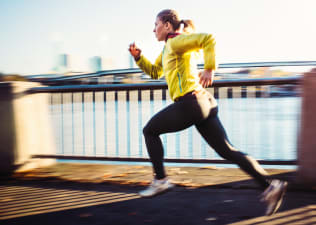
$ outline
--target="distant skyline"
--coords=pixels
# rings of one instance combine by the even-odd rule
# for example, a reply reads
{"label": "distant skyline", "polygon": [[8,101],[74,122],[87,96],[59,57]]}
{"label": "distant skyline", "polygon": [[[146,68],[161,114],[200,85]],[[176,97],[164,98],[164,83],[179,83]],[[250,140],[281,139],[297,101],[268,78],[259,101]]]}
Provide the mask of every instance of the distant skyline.
{"label": "distant skyline", "polygon": [[[129,43],[135,41],[149,60],[154,61],[161,51],[163,44],[156,41],[153,31],[155,18],[159,11],[166,8],[172,8],[178,11],[182,19],[192,19],[195,23],[198,32],[207,32],[215,35],[217,43],[217,63],[244,62],[273,61],[316,60],[316,31],[315,27],[316,19],[316,1],[312,0],[198,0],[193,1],[183,0],[164,0],[156,1],[136,0],[132,1],[124,0],[54,0],[50,1],[36,0],[0,0],[0,27],[1,31],[0,40],[0,73],[16,73],[24,75],[49,73],[53,71],[57,55],[66,54],[70,56],[71,63],[71,70],[84,72],[90,70],[90,58],[97,56],[112,64],[112,68],[128,68],[131,64],[129,54],[127,50]],[[107,69],[105,63],[103,69]]]}

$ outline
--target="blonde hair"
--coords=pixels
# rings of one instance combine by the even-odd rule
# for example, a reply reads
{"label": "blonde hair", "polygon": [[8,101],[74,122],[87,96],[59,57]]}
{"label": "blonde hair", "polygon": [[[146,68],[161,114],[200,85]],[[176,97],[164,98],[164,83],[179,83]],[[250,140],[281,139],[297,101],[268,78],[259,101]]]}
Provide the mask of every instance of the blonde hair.
{"label": "blonde hair", "polygon": [[165,9],[158,13],[157,17],[164,23],[169,22],[172,26],[175,31],[179,30],[182,23],[183,25],[183,32],[186,33],[191,33],[195,31],[195,27],[193,21],[191,20],[180,20],[178,13],[174,10],[170,9]]}

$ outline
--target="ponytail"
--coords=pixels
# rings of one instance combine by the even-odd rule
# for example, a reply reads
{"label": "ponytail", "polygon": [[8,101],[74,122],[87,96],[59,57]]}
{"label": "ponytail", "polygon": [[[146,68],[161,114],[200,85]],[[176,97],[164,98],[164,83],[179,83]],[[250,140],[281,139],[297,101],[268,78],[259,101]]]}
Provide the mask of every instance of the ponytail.
{"label": "ponytail", "polygon": [[186,33],[191,33],[195,32],[195,28],[194,24],[192,20],[182,20],[181,19],[180,24],[182,23],[184,25],[183,28],[183,32]]}

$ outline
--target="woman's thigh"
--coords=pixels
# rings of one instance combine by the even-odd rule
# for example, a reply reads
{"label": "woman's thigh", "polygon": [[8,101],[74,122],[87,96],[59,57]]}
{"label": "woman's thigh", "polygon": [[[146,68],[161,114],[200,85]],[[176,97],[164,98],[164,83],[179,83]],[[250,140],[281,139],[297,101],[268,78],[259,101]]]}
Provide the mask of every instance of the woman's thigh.
{"label": "woman's thigh", "polygon": [[199,120],[198,106],[192,101],[184,101],[182,102],[177,102],[170,105],[165,108],[156,114],[152,117],[144,128],[144,132],[149,132],[152,134],[159,135],[165,133],[175,132],[183,130],[195,124],[197,120]]}

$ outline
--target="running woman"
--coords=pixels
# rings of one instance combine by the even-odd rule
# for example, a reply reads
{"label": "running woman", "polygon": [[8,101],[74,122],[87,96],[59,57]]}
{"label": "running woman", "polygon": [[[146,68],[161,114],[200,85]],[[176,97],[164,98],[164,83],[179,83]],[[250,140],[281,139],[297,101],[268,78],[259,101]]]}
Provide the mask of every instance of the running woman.
{"label": "running woman", "polygon": [[[129,49],[130,53],[134,58],[138,66],[146,73],[155,79],[165,76],[171,98],[174,102],[162,110],[152,117],[143,129],[146,146],[153,166],[154,174],[154,178],[150,186],[138,194],[144,197],[150,197],[169,190],[174,186],[167,177],[164,168],[163,162],[164,154],[162,142],[159,136],[166,133],[181,131],[194,125],[205,140],[220,156],[236,164],[244,171],[253,177],[265,190],[262,195],[262,200],[267,203],[266,215],[271,215],[277,210],[281,202],[287,186],[287,182],[278,180],[269,181],[266,177],[268,173],[260,166],[256,160],[234,148],[228,139],[225,131],[218,117],[218,108],[215,98],[204,89],[212,85],[216,67],[215,54],[215,40],[213,35],[204,33],[194,33],[195,29],[192,20],[183,20],[179,19],[178,13],[174,10],[167,9],[160,12],[156,17],[155,26],[153,31],[158,41],[165,41],[164,49],[153,64],[141,54],[141,50],[134,43],[130,44]],[[198,74],[196,64],[193,60],[198,51],[203,49],[204,57],[204,70]],[[182,33],[179,33],[182,27]]]}

